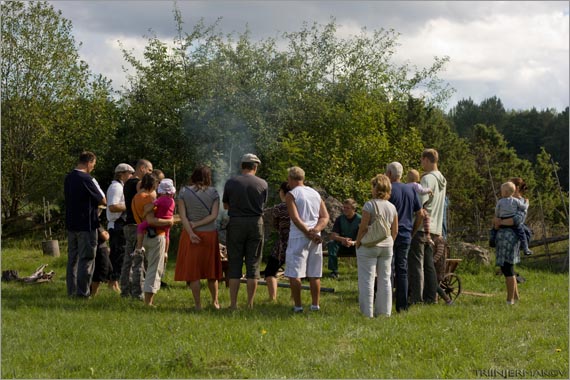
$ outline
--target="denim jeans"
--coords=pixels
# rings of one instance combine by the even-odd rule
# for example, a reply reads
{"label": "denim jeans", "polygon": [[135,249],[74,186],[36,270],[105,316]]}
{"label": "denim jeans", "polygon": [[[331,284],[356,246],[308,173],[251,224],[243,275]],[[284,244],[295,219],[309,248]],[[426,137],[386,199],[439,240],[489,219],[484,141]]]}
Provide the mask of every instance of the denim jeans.
{"label": "denim jeans", "polygon": [[410,244],[396,242],[393,247],[392,268],[392,272],[394,279],[393,284],[396,290],[396,311],[407,310],[408,306],[408,255],[410,248]]}
{"label": "denim jeans", "polygon": [[97,229],[90,231],[68,231],[68,257],[66,278],[67,292],[69,296],[89,297],[91,284],[95,265],[95,260],[97,248]]}

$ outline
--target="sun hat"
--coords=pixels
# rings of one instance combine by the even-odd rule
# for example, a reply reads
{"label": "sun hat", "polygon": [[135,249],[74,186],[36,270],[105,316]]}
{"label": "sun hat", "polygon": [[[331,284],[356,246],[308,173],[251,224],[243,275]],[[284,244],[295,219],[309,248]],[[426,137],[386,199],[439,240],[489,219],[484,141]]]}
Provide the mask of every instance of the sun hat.
{"label": "sun hat", "polygon": [[172,179],[166,178],[160,181],[157,191],[158,194],[163,194],[172,195],[176,193],[176,190],[173,183]]}

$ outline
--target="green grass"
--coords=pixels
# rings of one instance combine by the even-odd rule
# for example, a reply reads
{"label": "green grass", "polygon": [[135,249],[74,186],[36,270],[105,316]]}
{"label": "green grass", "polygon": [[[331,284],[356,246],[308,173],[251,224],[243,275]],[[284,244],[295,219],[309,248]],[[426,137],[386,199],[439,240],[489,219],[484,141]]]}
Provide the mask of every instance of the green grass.
{"label": "green grass", "polygon": [[[157,309],[146,309],[140,302],[122,299],[104,287],[98,296],[88,301],[67,299],[65,288],[65,246],[61,246],[62,258],[42,257],[41,248],[3,247],[2,254],[2,270],[17,269],[21,277],[31,274],[40,264],[49,263],[48,269],[57,272],[54,282],[41,284],[2,283],[2,378],[474,378],[484,376],[476,370],[524,371],[525,377],[537,377],[549,370],[556,378],[568,378],[568,274],[521,268],[527,282],[520,284],[521,302],[513,307],[505,306],[505,287],[503,277],[495,275],[495,267],[486,267],[474,274],[457,269],[465,290],[492,295],[488,297],[461,295],[453,308],[440,305],[417,306],[402,314],[393,314],[392,318],[367,319],[360,315],[357,301],[356,264],[354,259],[341,259],[341,281],[322,279],[323,287],[335,287],[336,293],[324,293],[321,300],[322,312],[293,315],[288,289],[280,288],[277,304],[264,302],[268,295],[265,286],[258,286],[256,309],[233,312],[206,307],[201,313],[193,311],[190,291],[181,283],[173,283],[174,261],[170,262],[165,281],[174,286],[169,290],[163,289],[156,295]],[[229,304],[227,289],[222,284],[220,298],[223,307]],[[245,305],[245,285],[240,288],[240,306]],[[204,285],[202,293],[205,305],[209,305],[208,291]],[[309,291],[303,291],[304,304],[309,305]]]}

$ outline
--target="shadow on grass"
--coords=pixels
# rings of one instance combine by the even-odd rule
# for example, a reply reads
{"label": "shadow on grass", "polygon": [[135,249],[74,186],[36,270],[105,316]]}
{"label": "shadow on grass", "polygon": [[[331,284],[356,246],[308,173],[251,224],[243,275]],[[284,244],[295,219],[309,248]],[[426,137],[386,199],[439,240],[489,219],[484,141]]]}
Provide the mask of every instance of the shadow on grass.
{"label": "shadow on grass", "polygon": [[5,312],[26,309],[35,309],[61,311],[87,311],[91,310],[95,312],[132,312],[148,314],[175,315],[184,315],[198,317],[205,316],[213,318],[237,318],[241,319],[248,318],[268,318],[285,320],[305,316],[316,316],[320,313],[306,311],[300,314],[293,313],[291,305],[260,300],[255,305],[252,311],[243,306],[236,310],[230,310],[227,306],[217,310],[206,302],[202,311],[195,310],[187,298],[184,289],[163,291],[162,297],[158,293],[157,306],[153,308],[146,306],[142,301],[132,298],[124,298],[107,290],[100,295],[88,299],[76,297],[68,297],[60,285],[53,283],[29,284],[14,282],[2,284],[2,308]]}

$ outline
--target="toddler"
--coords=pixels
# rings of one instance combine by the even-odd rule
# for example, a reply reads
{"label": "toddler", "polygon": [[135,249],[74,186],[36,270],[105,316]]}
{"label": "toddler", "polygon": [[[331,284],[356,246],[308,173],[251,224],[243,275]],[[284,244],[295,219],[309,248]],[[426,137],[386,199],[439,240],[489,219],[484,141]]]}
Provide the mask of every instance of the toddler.
{"label": "toddler", "polygon": [[433,193],[430,188],[425,188],[419,183],[420,179],[419,172],[414,169],[410,169],[407,175],[407,184],[411,186],[417,194],[422,195],[429,195],[429,199],[422,205],[423,225],[425,235],[427,243],[433,247],[435,244],[431,237],[430,232],[430,216],[425,208],[428,203],[432,200]]}
{"label": "toddler", "polygon": [[[173,217],[175,206],[174,196],[176,191],[172,180],[165,177],[159,184],[157,191],[158,196],[152,204],[145,206],[144,218],[150,211],[154,210],[155,217],[162,219],[169,219]],[[132,255],[142,254],[144,250],[142,246],[145,233],[151,238],[156,237],[156,229],[149,224],[145,219],[143,222],[137,225],[137,241],[135,249]],[[166,241],[165,252],[168,252],[169,244],[169,237],[170,227],[160,227],[164,230]]]}
{"label": "toddler", "polygon": [[[528,200],[524,198],[517,198],[513,196],[516,190],[516,185],[512,182],[506,182],[501,185],[501,194],[502,198],[497,201],[495,212],[495,216],[502,219],[506,219],[513,218],[514,224],[511,228],[514,230],[521,244],[521,247],[525,255],[531,255],[534,253],[528,248],[529,241],[522,222],[516,223],[519,221],[524,220],[524,215],[526,215],[529,206],[528,204]],[[515,218],[516,215],[522,216],[519,218]]]}

